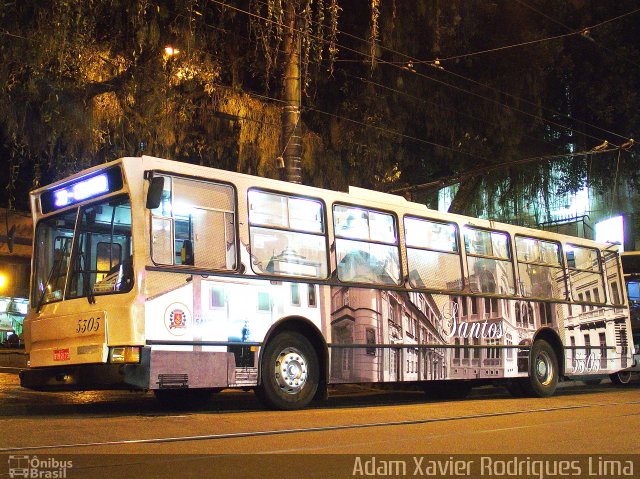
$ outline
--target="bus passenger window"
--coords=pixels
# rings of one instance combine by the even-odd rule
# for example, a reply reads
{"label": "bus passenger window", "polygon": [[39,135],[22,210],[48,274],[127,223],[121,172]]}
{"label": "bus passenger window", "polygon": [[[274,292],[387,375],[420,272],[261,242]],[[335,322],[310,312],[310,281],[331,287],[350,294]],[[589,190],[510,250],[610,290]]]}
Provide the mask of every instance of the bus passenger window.
{"label": "bus passenger window", "polygon": [[221,270],[233,270],[237,267],[235,208],[235,193],[232,187],[212,182],[174,177],[166,177],[165,182],[165,191],[160,206],[152,211],[152,258],[156,264],[193,266],[204,269]]}
{"label": "bus passenger window", "polygon": [[457,291],[462,290],[462,270],[457,239],[457,226],[453,224],[441,223],[413,217],[406,217],[404,221],[405,231],[405,237],[410,285],[414,288],[430,288]]}
{"label": "bus passenger window", "polygon": [[509,237],[507,233],[496,231],[486,230],[465,226],[463,231],[471,291],[479,293],[496,293],[501,290],[505,294],[515,294],[515,282],[512,259],[509,248]]}
{"label": "bus passenger window", "polygon": [[338,264],[338,278],[345,282],[357,282],[373,284],[394,285],[400,284],[400,266],[397,236],[395,226],[395,218],[390,214],[352,206],[334,205],[334,230],[336,238],[336,260]]}
{"label": "bus passenger window", "polygon": [[565,284],[564,272],[562,266],[560,244],[535,238],[520,236],[515,237],[517,262],[520,282],[519,283],[520,294],[526,297],[535,297],[547,299],[566,299],[567,295]]}
{"label": "bus passenger window", "polygon": [[252,257],[251,266],[256,273],[261,274],[301,277],[326,278],[328,274],[323,204],[317,200],[254,190],[250,190],[248,196],[251,253]]}
{"label": "bus passenger window", "polygon": [[[579,301],[580,295],[584,293],[585,301],[590,303],[594,302],[594,295],[597,299],[598,304],[605,298],[604,289],[604,281],[602,268],[598,249],[586,247],[566,243],[565,248],[569,266],[569,278],[573,301]],[[595,290],[594,294],[592,297],[591,290]],[[601,290],[604,294],[599,294]]]}

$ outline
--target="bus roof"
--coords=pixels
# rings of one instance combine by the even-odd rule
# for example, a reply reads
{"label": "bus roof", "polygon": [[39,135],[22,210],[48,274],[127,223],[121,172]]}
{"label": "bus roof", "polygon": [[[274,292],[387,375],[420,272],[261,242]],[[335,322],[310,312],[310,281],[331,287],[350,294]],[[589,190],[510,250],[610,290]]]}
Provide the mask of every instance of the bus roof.
{"label": "bus roof", "polygon": [[[564,235],[557,233],[488,220],[430,209],[426,205],[408,201],[402,196],[351,186],[348,192],[344,192],[291,183],[284,181],[192,164],[144,155],[140,157],[125,157],[86,169],[53,183],[31,191],[30,196],[34,198],[47,191],[117,164],[123,164],[126,171],[135,167],[145,170],[157,170],[200,177],[207,179],[215,179],[251,185],[274,190],[280,190],[284,193],[299,194],[324,198],[330,197],[332,201],[342,202],[383,209],[401,209],[405,213],[418,215],[445,222],[452,221],[473,226],[507,231],[552,240],[572,243],[617,251],[617,245],[597,242],[589,239]],[[635,271],[640,272],[640,252],[637,252],[638,258],[633,260],[637,267]]]}

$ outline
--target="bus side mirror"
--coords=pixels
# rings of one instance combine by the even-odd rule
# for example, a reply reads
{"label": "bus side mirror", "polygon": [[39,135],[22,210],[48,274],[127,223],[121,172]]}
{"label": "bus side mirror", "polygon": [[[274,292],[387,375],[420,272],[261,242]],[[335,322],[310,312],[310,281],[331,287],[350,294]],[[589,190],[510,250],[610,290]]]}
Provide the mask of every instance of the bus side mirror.
{"label": "bus side mirror", "polygon": [[149,188],[147,193],[146,206],[147,209],[155,209],[159,207],[161,201],[164,188],[164,177],[160,176],[155,176],[151,178]]}

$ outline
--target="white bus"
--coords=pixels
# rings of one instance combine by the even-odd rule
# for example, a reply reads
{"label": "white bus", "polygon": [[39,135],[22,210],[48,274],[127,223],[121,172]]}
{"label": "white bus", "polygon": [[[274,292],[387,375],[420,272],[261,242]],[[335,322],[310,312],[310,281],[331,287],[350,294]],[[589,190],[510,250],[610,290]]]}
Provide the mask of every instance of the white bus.
{"label": "white bus", "polygon": [[503,383],[515,395],[550,396],[560,379],[602,377],[630,367],[633,349],[627,300],[616,247],[576,238],[435,211],[395,196],[356,188],[337,192],[144,156],[117,160],[82,172],[30,193],[35,229],[30,312],[23,325],[31,366],[21,374],[22,386],[38,390],[128,389],[153,390],[161,400],[187,402],[225,388],[253,389],[268,407],[295,410],[326,394],[329,383],[410,383],[434,397],[464,396],[474,384]]}

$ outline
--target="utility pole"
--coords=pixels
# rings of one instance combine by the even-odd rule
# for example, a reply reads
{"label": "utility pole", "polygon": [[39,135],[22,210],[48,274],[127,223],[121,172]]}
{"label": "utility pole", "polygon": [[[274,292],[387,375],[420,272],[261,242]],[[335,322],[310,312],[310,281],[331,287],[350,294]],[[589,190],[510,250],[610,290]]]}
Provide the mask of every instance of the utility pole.
{"label": "utility pole", "polygon": [[283,140],[285,147],[283,154],[285,173],[284,171],[285,180],[294,183],[302,184],[301,158],[302,148],[299,127],[301,104],[300,48],[300,32],[296,30],[296,0],[287,0],[285,8],[285,24],[284,53],[285,58],[284,81],[284,99],[285,103],[282,114]]}

